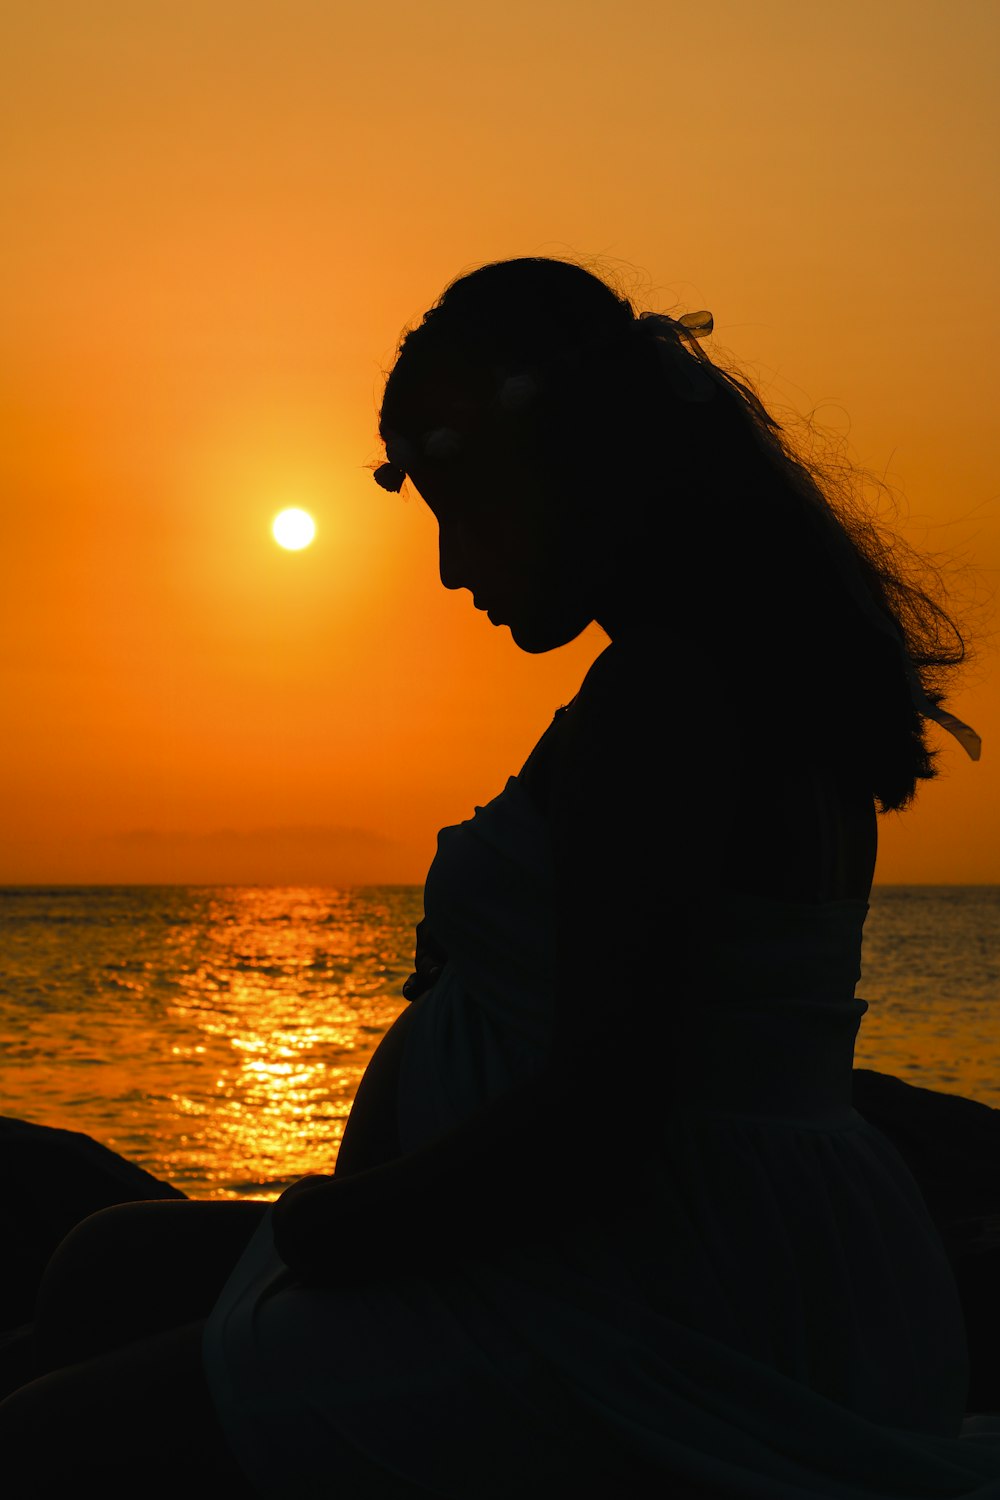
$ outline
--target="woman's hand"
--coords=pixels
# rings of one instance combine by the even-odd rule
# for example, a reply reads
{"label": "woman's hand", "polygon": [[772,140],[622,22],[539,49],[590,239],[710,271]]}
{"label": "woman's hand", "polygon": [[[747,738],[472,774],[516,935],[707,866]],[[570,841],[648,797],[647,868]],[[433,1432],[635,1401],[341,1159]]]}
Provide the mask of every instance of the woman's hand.
{"label": "woman's hand", "polygon": [[289,1185],[274,1203],[274,1210],[281,1204],[285,1212],[292,1200],[299,1198],[306,1194],[315,1192],[323,1186],[333,1181],[333,1175],[315,1174],[308,1174]]}
{"label": "woman's hand", "polygon": [[[275,1248],[283,1261],[302,1281],[318,1284],[334,1284],[345,1279],[362,1280],[390,1274],[404,1263],[404,1249],[422,1208],[433,1208],[421,1202],[419,1159],[415,1182],[410,1180],[408,1165],[397,1162],[341,1177],[309,1176],[291,1185],[272,1205],[272,1229]],[[412,1266],[420,1257],[409,1251],[405,1263]]]}
{"label": "woman's hand", "polygon": [[331,1216],[335,1219],[338,1206],[333,1196],[334,1177],[314,1174],[303,1177],[286,1188],[272,1206],[271,1219],[274,1242],[279,1255],[289,1267],[304,1276],[311,1276],[318,1270],[317,1257],[329,1249]]}
{"label": "woman's hand", "polygon": [[416,926],[416,947],[413,972],[402,985],[402,996],[411,1002],[430,989],[439,977],[448,958],[447,954],[429,931],[425,917]]}
{"label": "woman's hand", "polygon": [[506,1245],[527,1243],[592,1211],[595,1199],[604,1201],[607,1213],[630,1181],[619,1162],[609,1159],[601,1132],[584,1147],[579,1130],[593,1099],[589,1073],[582,1089],[567,1072],[546,1070],[504,1094],[460,1125],[407,1154],[370,1168],[333,1178],[313,1175],[291,1185],[272,1206],[274,1244],[283,1261],[302,1280],[319,1284],[372,1279],[401,1271],[432,1272],[466,1256],[495,1255]]}

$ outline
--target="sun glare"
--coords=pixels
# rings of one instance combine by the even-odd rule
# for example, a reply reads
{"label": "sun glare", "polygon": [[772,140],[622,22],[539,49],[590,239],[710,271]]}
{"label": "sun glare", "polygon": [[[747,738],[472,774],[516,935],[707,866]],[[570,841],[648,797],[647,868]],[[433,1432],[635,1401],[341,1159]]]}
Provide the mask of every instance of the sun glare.
{"label": "sun glare", "polygon": [[314,539],[316,528],[312,517],[302,509],[290,508],[282,511],[275,517],[272,526],[272,533],[277,543],[287,550],[300,550],[308,546]]}

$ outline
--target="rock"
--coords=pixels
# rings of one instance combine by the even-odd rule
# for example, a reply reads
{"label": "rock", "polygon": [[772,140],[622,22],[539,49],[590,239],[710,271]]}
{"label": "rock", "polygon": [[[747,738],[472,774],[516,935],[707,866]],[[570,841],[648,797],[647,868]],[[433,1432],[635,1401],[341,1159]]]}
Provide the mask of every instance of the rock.
{"label": "rock", "polygon": [[66,1233],[84,1217],[112,1204],[147,1199],[185,1199],[186,1193],[157,1178],[85,1134],[35,1124],[15,1118],[0,1116],[0,1201],[4,1218],[0,1235],[0,1329],[9,1329],[31,1320],[38,1283],[49,1256]]}
{"label": "rock", "polygon": [[971,1371],[968,1411],[1000,1411],[1000,1111],[978,1101],[906,1083],[893,1076],[866,1069],[854,1069],[854,1108],[894,1143],[920,1187],[952,1265],[965,1316]]}
{"label": "rock", "polygon": [[[920,1187],[952,1264],[965,1315],[971,1366],[969,1410],[1000,1412],[1000,1110],[963,1097],[906,1083],[894,1076],[858,1067],[853,1074],[854,1108],[894,1143]],[[111,1204],[148,1199],[184,1199],[187,1195],[83,1134],[0,1116],[0,1193],[6,1217],[0,1247],[0,1329],[13,1329],[31,1319],[37,1286],[47,1259],[63,1236],[83,1217]]]}
{"label": "rock", "polygon": [[857,1067],[853,1074],[854,1106],[868,1121],[889,1136],[919,1182],[935,1220],[947,1226],[957,1243],[969,1238],[957,1227],[964,1221],[1000,1215],[1000,1110],[961,1096],[909,1084],[894,1076]]}

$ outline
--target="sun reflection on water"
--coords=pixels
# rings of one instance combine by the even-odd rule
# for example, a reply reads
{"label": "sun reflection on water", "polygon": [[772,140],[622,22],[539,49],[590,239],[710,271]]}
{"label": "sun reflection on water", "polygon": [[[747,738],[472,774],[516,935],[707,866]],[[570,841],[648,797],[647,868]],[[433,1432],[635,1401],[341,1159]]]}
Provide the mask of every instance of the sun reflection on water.
{"label": "sun reflection on water", "polygon": [[[365,1067],[385,1030],[404,1007],[400,987],[412,967],[414,930],[422,914],[422,889],[412,886],[349,889],[141,887],[9,888],[0,894],[0,1114],[89,1135],[192,1196],[275,1198],[286,1184],[307,1173],[332,1171],[350,1108]],[[871,1003],[861,1029],[855,1063],[1000,1107],[1000,1029],[996,1024],[1000,948],[1000,888],[876,888],[866,930],[860,995]],[[608,1022],[609,1066],[619,1065],[641,1041],[627,1007]]]}
{"label": "sun reflection on water", "polygon": [[419,887],[360,887],[343,889],[133,887],[64,894],[65,922],[51,919],[34,938],[32,968],[48,975],[43,997],[32,973],[33,1004],[21,1004],[9,1018],[12,1029],[2,1113],[89,1134],[194,1197],[276,1197],[285,1185],[306,1173],[331,1172],[359,1079],[382,1035],[404,1006],[400,986],[412,967],[414,928],[423,911]]}
{"label": "sun reflection on water", "polygon": [[[406,933],[407,948],[400,952],[397,901],[390,911],[370,893],[359,909],[359,892],[234,889],[215,894],[199,937],[206,946],[200,954],[177,955],[182,992],[167,1012],[177,1027],[200,1035],[188,1050],[211,1070],[210,1088],[202,1068],[191,1074],[200,1086],[172,1091],[169,1100],[196,1140],[210,1194],[273,1197],[282,1186],[309,1172],[331,1172],[356,1088],[379,1039],[403,1005],[398,989],[411,964],[412,926]],[[193,1156],[191,1139],[182,1143],[185,1164]],[[178,1181],[179,1160],[170,1180]]]}

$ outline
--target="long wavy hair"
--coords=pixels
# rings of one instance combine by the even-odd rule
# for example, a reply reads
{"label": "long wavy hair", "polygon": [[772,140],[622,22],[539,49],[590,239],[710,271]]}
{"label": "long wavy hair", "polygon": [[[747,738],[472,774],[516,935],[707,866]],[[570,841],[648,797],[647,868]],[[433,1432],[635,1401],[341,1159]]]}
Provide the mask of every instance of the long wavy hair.
{"label": "long wavy hair", "polygon": [[[545,477],[547,491],[584,513],[633,526],[637,498],[642,521],[635,554],[656,560],[645,584],[656,589],[665,621],[710,651],[720,666],[720,690],[730,694],[735,729],[763,773],[817,761],[863,781],[882,812],[903,810],[913,799],[918,782],[938,776],[922,717],[912,701],[903,648],[929,701],[939,707],[952,674],[970,655],[967,642],[947,603],[939,570],[881,522],[864,502],[868,474],[847,464],[808,457],[766,408],[747,374],[714,361],[680,319],[637,310],[632,301],[585,267],[568,260],[530,257],[489,263],[458,278],[401,341],[385,384],[378,425],[383,441],[422,451],[428,434],[446,428],[483,464],[503,446]],[[421,457],[424,465],[452,462],[445,443],[440,457]],[[668,662],[662,692],[669,700]]]}

